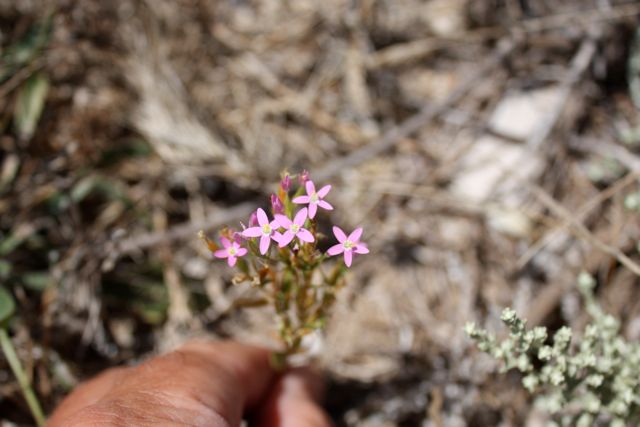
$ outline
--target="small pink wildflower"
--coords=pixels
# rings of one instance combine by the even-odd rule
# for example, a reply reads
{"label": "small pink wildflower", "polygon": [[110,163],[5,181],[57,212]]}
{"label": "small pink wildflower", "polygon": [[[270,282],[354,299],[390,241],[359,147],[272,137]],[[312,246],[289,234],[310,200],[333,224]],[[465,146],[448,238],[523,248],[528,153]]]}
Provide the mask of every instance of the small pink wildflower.
{"label": "small pink wildflower", "polygon": [[293,199],[293,203],[300,204],[308,204],[309,214],[309,218],[313,219],[316,214],[318,206],[328,210],[333,210],[333,206],[322,199],[328,194],[331,189],[331,185],[326,185],[316,192],[314,182],[308,179],[305,184],[307,195],[300,196]]}
{"label": "small pink wildflower", "polygon": [[227,258],[228,265],[232,267],[236,264],[238,256],[239,258],[247,254],[247,249],[242,247],[235,241],[231,241],[224,237],[221,237],[220,240],[224,248],[224,249],[215,250],[214,255],[217,258]]}
{"label": "small pink wildflower", "polygon": [[263,255],[267,253],[271,239],[274,238],[274,233],[276,229],[280,227],[278,221],[274,220],[270,222],[264,210],[259,208],[256,213],[258,226],[248,228],[243,231],[242,235],[245,237],[260,237],[259,249],[261,254]]}
{"label": "small pink wildflower", "polygon": [[279,199],[277,195],[273,194],[271,196],[271,200],[272,210],[274,214],[283,214],[284,212],[284,206],[281,200]]}
{"label": "small pink wildflower", "polygon": [[357,228],[347,237],[343,230],[334,225],[333,230],[334,234],[339,243],[328,249],[327,254],[333,256],[343,253],[345,265],[350,268],[352,261],[353,253],[361,254],[365,254],[369,253],[369,249],[367,248],[366,244],[359,241],[363,231],[363,228]]}
{"label": "small pink wildflower", "polygon": [[302,242],[313,242],[314,240],[313,234],[303,227],[307,217],[307,208],[302,208],[295,216],[293,221],[284,215],[278,214],[274,215],[276,220],[286,231],[281,234],[278,233],[274,239],[279,242],[279,247],[284,247],[292,241],[295,236]]}

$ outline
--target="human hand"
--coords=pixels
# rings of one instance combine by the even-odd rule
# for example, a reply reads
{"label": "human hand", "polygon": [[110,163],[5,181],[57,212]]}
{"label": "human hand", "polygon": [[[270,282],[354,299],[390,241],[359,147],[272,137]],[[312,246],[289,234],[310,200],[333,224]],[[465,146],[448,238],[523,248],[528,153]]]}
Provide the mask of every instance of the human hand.
{"label": "human hand", "polygon": [[176,426],[180,425],[224,427],[238,427],[244,415],[250,415],[251,425],[263,427],[328,427],[333,424],[317,402],[322,393],[320,380],[308,370],[292,370],[279,377],[269,364],[269,351],[258,347],[231,342],[192,341],[175,351],[149,360],[136,367],[114,368],[79,386],[62,402],[49,420],[48,427],[97,426]]}

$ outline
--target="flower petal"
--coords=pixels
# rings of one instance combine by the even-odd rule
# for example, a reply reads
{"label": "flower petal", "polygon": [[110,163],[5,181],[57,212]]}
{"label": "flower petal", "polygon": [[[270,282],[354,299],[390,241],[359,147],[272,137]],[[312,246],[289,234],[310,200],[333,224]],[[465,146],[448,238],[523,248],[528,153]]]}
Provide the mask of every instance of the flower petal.
{"label": "flower petal", "polygon": [[263,235],[260,240],[259,248],[262,255],[266,254],[267,251],[269,247],[271,239],[269,236]]}
{"label": "flower petal", "polygon": [[343,230],[336,226],[333,226],[333,232],[335,236],[340,243],[344,243],[347,239],[347,237]]}
{"label": "flower petal", "polygon": [[348,250],[344,252],[344,261],[346,266],[349,267],[351,267],[353,254],[351,250]]}
{"label": "flower petal", "polygon": [[291,226],[292,222],[289,218],[284,215],[280,214],[275,214],[275,219],[281,227],[285,228],[289,228]]}
{"label": "flower petal", "polygon": [[261,227],[253,227],[245,229],[241,234],[245,237],[257,237],[261,235],[262,235],[262,231]]}
{"label": "flower petal", "polygon": [[293,223],[299,226],[303,225],[307,218],[307,212],[308,212],[307,208],[304,208],[297,212],[294,218]]}
{"label": "flower petal", "polygon": [[232,267],[236,264],[237,258],[234,256],[229,256],[227,260],[229,266]]}
{"label": "flower petal", "polygon": [[306,195],[302,195],[302,196],[295,197],[292,201],[293,203],[298,204],[306,204],[310,202],[310,197]]}
{"label": "flower petal", "polygon": [[236,255],[237,257],[241,257],[247,254],[248,252],[249,251],[245,248],[242,248],[242,247],[237,250]]}
{"label": "flower petal", "polygon": [[272,220],[270,224],[272,231],[274,231],[282,227],[280,225],[277,220]]}
{"label": "flower petal", "polygon": [[305,186],[307,193],[309,196],[315,193],[315,186],[312,180],[308,180],[307,182],[306,180]]}
{"label": "flower petal", "polygon": [[334,209],[332,205],[327,202],[323,200],[319,200],[318,205],[324,209],[328,210],[332,210]]}
{"label": "flower petal", "polygon": [[220,237],[220,240],[224,248],[227,248],[231,246],[231,242],[226,238],[224,237]]}
{"label": "flower petal", "polygon": [[317,196],[318,194],[319,198],[323,198],[328,194],[331,189],[331,185],[326,185],[321,188],[321,189],[317,191]]}
{"label": "flower petal", "polygon": [[226,249],[218,249],[220,250],[216,250],[213,254],[216,258],[226,258],[228,257],[228,253]]}
{"label": "flower petal", "polygon": [[278,243],[281,248],[287,245],[293,240],[294,236],[294,234],[290,231],[288,230],[284,233],[283,233],[279,239]]}
{"label": "flower petal", "polygon": [[327,252],[328,255],[333,256],[337,255],[343,252],[344,252],[344,246],[340,243],[329,248]]}
{"label": "flower petal", "polygon": [[260,226],[263,226],[269,223],[269,221],[266,213],[262,208],[258,208],[257,211],[257,216],[258,222]]}
{"label": "flower petal", "polygon": [[359,254],[368,254],[369,252],[369,250],[365,243],[358,243],[353,250],[355,252]]}
{"label": "flower petal", "polygon": [[301,228],[296,235],[301,241],[308,242],[312,242],[315,240],[311,232],[306,229],[302,228]]}
{"label": "flower petal", "polygon": [[309,203],[308,214],[310,219],[313,219],[315,216],[317,211],[317,207],[318,205],[314,203],[310,204]]}
{"label": "flower petal", "polygon": [[357,228],[348,236],[348,240],[354,243],[357,243],[359,240],[362,234],[363,230],[360,226],[359,228]]}

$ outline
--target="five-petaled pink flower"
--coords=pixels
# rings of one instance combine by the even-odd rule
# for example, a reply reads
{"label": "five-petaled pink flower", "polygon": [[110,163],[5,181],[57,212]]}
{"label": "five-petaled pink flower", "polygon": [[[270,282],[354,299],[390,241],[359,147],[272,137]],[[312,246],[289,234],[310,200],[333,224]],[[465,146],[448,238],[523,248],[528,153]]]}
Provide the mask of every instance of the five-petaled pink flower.
{"label": "five-petaled pink flower", "polygon": [[247,249],[242,247],[235,241],[229,241],[226,237],[221,237],[220,240],[224,248],[214,251],[214,256],[218,258],[227,258],[228,265],[232,267],[236,264],[238,256],[239,258],[247,254]]}
{"label": "five-petaled pink flower", "polygon": [[259,226],[247,228],[241,233],[245,237],[260,237],[260,242],[259,244],[260,252],[263,256],[267,252],[272,238],[274,238],[274,233],[280,226],[278,221],[274,220],[270,222],[264,210],[260,208],[256,211],[257,221]]}
{"label": "five-petaled pink flower", "polygon": [[334,225],[333,230],[334,234],[339,243],[328,249],[327,254],[333,256],[342,253],[344,254],[344,261],[347,267],[351,267],[352,261],[353,253],[361,254],[365,254],[369,253],[369,249],[367,248],[366,244],[359,241],[363,231],[363,228],[357,228],[348,236],[338,227]]}
{"label": "five-petaled pink flower", "polygon": [[287,230],[282,234],[278,233],[273,239],[279,242],[279,247],[284,247],[292,241],[295,236],[302,242],[314,242],[313,234],[303,227],[307,217],[307,208],[304,208],[297,212],[292,222],[286,215],[276,214],[275,218],[279,225]]}
{"label": "five-petaled pink flower", "polygon": [[315,186],[312,180],[307,180],[305,184],[307,195],[299,196],[293,199],[293,203],[300,204],[308,204],[309,214],[309,218],[313,219],[316,214],[318,206],[319,206],[327,210],[333,210],[333,206],[322,199],[328,194],[331,189],[331,185],[326,185],[316,192]]}

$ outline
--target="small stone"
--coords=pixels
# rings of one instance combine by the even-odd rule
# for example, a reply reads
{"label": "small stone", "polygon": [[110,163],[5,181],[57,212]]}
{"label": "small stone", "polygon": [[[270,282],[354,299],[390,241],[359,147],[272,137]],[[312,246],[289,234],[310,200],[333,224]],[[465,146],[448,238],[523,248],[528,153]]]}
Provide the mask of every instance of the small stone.
{"label": "small stone", "polygon": [[547,88],[526,92],[521,92],[510,94],[500,101],[489,121],[489,125],[492,131],[504,136],[515,139],[524,140],[528,139],[533,133],[541,121],[543,121],[548,113],[551,106],[558,102],[559,92],[558,87],[552,86]]}

